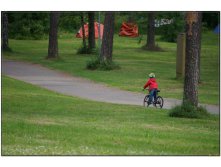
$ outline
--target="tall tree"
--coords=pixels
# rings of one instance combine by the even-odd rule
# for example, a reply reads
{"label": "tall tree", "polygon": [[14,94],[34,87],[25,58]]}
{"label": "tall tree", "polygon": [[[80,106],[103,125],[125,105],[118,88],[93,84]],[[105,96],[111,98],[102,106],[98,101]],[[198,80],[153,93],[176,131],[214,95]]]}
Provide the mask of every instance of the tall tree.
{"label": "tall tree", "polygon": [[147,33],[147,38],[146,49],[150,50],[154,50],[156,49],[155,42],[155,12],[148,12],[147,14],[148,18]]}
{"label": "tall tree", "polygon": [[198,82],[199,84],[201,80],[200,76],[201,72],[200,64],[201,60],[201,38],[202,24],[202,12],[199,12],[199,17],[198,15],[199,19],[198,30],[199,28],[198,32],[199,30],[199,35],[196,37],[198,37],[197,40],[199,44],[198,55],[199,55],[198,68],[199,72],[198,77]]}
{"label": "tall tree", "polygon": [[2,12],[1,18],[2,20],[2,46],[1,46],[3,50],[8,49],[9,48],[8,43],[8,17],[6,12]]}
{"label": "tall tree", "polygon": [[93,12],[88,12],[89,25],[89,29],[88,42],[89,46],[88,44],[89,50],[93,50],[91,49],[95,48],[95,36],[94,21],[95,13]]}
{"label": "tall tree", "polygon": [[81,13],[81,24],[82,28],[83,42],[83,47],[85,51],[87,46],[86,45],[86,39],[85,34],[84,23],[85,25],[84,20],[84,13]]}
{"label": "tall tree", "polygon": [[58,25],[59,17],[60,13],[58,12],[51,12],[50,15],[50,26],[49,39],[48,54],[47,58],[54,58],[58,57],[58,38],[57,40]]}
{"label": "tall tree", "polygon": [[105,61],[106,60],[111,62],[112,60],[113,41],[114,33],[114,12],[105,12],[104,28],[103,35],[101,50],[101,54],[100,55],[101,61]]}
{"label": "tall tree", "polygon": [[199,63],[199,57],[200,41],[199,39],[201,35],[200,34],[200,29],[201,23],[200,25],[201,14],[198,12],[188,12],[187,11],[185,20],[186,22],[185,30],[186,32],[186,51],[185,70],[184,93],[183,102],[183,103],[190,102],[193,106],[197,107],[198,105],[198,82],[199,76],[198,78],[199,72],[199,67],[198,69]]}

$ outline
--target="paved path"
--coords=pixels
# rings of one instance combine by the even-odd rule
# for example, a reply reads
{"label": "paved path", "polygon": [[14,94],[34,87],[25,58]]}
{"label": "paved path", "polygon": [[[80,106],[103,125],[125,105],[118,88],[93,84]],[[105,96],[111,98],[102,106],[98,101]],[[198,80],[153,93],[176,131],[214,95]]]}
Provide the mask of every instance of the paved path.
{"label": "paved path", "polygon": [[[24,81],[47,89],[68,95],[75,96],[96,101],[121,104],[138,105],[143,105],[144,94],[140,93],[136,93],[125,91],[119,89],[106,86],[102,84],[96,83],[92,81],[78,77],[74,77],[68,74],[43,67],[40,65],[15,61],[9,60],[2,60],[2,73],[16,79]],[[169,109],[177,104],[181,104],[181,100],[172,99],[164,98],[164,108]],[[219,106],[213,105],[204,105],[208,110],[208,111],[214,114],[219,114]]]}

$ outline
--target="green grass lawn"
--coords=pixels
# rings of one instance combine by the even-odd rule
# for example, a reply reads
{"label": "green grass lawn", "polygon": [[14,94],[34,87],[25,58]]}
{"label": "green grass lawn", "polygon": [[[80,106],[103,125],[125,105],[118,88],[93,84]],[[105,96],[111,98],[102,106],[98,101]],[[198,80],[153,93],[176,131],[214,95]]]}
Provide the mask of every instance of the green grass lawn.
{"label": "green grass lawn", "polygon": [[[115,35],[114,39],[113,58],[116,63],[120,65],[121,69],[109,71],[91,71],[86,69],[86,62],[90,60],[95,56],[89,55],[77,55],[76,52],[80,47],[83,39],[78,39],[74,37],[74,34],[61,34],[59,40],[59,52],[60,58],[56,60],[46,60],[45,58],[47,54],[48,40],[9,40],[9,44],[13,51],[10,53],[4,53],[4,57],[10,59],[23,60],[41,64],[50,68],[61,70],[76,76],[84,77],[89,79],[126,90],[137,92],[141,92],[141,88],[145,83],[147,79],[147,74],[151,72],[155,72],[161,91],[162,97],[182,99],[183,93],[183,80],[176,80],[176,43],[161,42],[157,36],[157,44],[166,51],[162,52],[153,52],[142,50],[141,47],[145,44],[145,40],[142,40],[141,44],[138,44],[138,38],[128,38]],[[201,80],[202,82],[199,86],[199,103],[215,104],[219,104],[219,36],[210,32],[204,32],[202,36],[201,74]]]}
{"label": "green grass lawn", "polygon": [[67,96],[56,93],[16,80],[2,76],[2,145],[2,155],[220,155],[219,126],[219,117],[214,115],[203,119],[193,119],[173,118],[168,116],[168,111],[152,108],[146,108],[139,106],[119,105],[95,102]]}

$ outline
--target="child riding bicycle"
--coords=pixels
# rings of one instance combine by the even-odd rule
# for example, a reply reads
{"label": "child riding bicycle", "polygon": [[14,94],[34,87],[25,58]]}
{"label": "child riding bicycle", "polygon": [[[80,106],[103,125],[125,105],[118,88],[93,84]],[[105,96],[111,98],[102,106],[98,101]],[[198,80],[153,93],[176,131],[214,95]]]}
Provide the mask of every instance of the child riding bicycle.
{"label": "child riding bicycle", "polygon": [[152,102],[154,97],[154,102],[156,101],[156,97],[158,88],[158,85],[156,81],[155,75],[154,73],[150,73],[149,76],[149,78],[145,85],[143,86],[143,90],[148,87],[149,87],[149,96],[150,94],[148,104],[149,106]]}

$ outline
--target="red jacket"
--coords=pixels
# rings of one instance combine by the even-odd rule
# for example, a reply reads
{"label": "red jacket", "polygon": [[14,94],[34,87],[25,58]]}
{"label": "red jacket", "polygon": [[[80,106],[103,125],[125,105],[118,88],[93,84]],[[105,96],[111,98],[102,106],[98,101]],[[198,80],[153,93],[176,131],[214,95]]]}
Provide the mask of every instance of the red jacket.
{"label": "red jacket", "polygon": [[158,89],[158,85],[155,78],[150,78],[146,83],[143,88],[145,89],[146,88],[149,86],[149,90],[151,91],[153,89]]}

